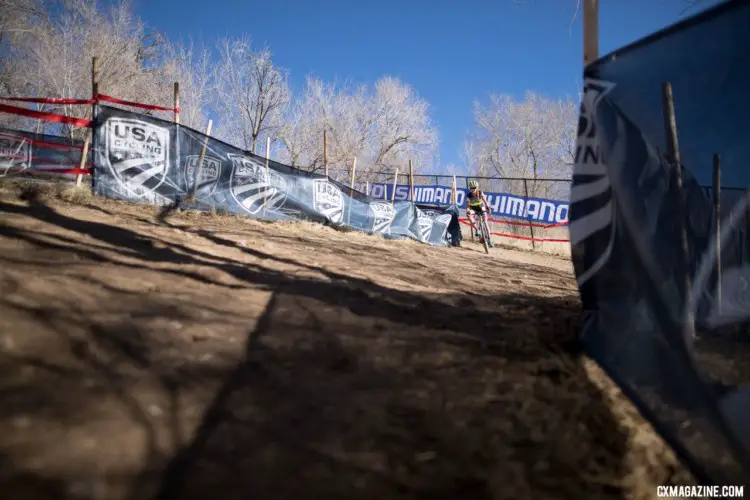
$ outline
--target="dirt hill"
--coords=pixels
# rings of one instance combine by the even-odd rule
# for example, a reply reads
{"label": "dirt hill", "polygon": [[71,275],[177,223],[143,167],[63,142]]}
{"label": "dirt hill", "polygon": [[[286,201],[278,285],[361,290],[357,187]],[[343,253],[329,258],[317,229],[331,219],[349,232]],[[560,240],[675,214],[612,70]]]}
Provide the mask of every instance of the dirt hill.
{"label": "dirt hill", "polygon": [[181,212],[159,222],[156,208],[97,199],[79,189],[0,183],[0,492],[8,499],[342,499],[616,499],[655,498],[657,484],[690,482],[667,448],[602,372],[576,351],[572,342],[580,306],[569,260],[496,248],[487,256],[479,245],[438,249],[410,241],[395,241],[303,223],[267,223],[240,217]]}

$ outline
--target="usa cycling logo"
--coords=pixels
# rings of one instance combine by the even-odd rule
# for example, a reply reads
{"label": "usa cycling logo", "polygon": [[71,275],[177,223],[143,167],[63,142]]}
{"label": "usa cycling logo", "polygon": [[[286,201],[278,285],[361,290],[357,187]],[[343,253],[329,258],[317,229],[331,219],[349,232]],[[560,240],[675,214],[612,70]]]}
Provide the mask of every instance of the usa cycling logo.
{"label": "usa cycling logo", "polygon": [[372,218],[372,222],[371,231],[381,233],[389,233],[392,222],[395,218],[396,212],[395,208],[392,204],[383,202],[371,202],[369,206]]}
{"label": "usa cycling logo", "polygon": [[31,167],[31,145],[29,140],[22,136],[17,136],[12,134],[0,133],[0,177],[6,176],[11,169],[25,170]]}
{"label": "usa cycling logo", "polygon": [[333,223],[338,224],[342,222],[344,210],[344,196],[341,190],[335,185],[324,179],[315,179],[313,182],[313,209],[327,217]]}
{"label": "usa cycling logo", "polygon": [[438,211],[430,210],[425,210],[423,211],[417,208],[417,221],[420,232],[421,241],[426,242],[429,240],[435,228],[439,229],[442,236],[444,236],[452,217],[451,214],[445,214]]}
{"label": "usa cycling logo", "polygon": [[[605,266],[611,255],[615,238],[614,211],[615,207],[606,163],[603,158],[602,149],[596,123],[598,110],[603,98],[616,86],[610,82],[592,79],[586,79],[584,83],[584,94],[581,106],[571,191],[570,196],[569,229],[578,285],[582,286]],[[593,249],[584,253],[585,248]]]}
{"label": "usa cycling logo", "polygon": [[[197,188],[196,192],[206,196],[211,196],[217,187],[221,171],[221,160],[210,156],[204,156],[200,177],[200,183]],[[188,155],[184,164],[183,173],[184,178],[188,191],[192,190],[195,184],[195,177],[200,159],[200,155]]]}
{"label": "usa cycling logo", "polygon": [[104,154],[105,162],[110,171],[123,188],[133,196],[142,197],[156,190],[166,180],[170,157],[170,136],[169,129],[138,120],[126,118],[109,118],[104,125]]}
{"label": "usa cycling logo", "polygon": [[436,227],[440,229],[441,233],[441,238],[444,237],[448,229],[448,227],[452,218],[452,214],[443,214],[437,213],[434,219],[433,226],[434,229]]}
{"label": "usa cycling logo", "polygon": [[287,188],[286,183],[281,175],[262,164],[245,156],[233,154],[228,154],[233,166],[230,178],[230,191],[234,199],[243,209],[252,214],[257,214],[264,206],[269,210],[275,211],[285,203]]}
{"label": "usa cycling logo", "polygon": [[418,234],[421,242],[427,242],[432,231],[434,220],[427,212],[423,211],[416,207],[417,216],[417,220]]}

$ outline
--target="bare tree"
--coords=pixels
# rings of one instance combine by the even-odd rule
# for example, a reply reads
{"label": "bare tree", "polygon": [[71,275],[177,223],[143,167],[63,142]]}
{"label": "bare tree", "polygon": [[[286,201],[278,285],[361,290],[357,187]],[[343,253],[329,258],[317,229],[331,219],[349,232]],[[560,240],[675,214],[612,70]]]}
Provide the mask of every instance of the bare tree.
{"label": "bare tree", "polygon": [[399,167],[404,174],[408,159],[414,160],[418,166],[431,163],[435,156],[438,136],[435,128],[430,122],[427,103],[418,97],[412,88],[394,78],[384,77],[376,83],[373,92],[364,85],[326,83],[316,78],[308,77],[305,89],[290,109],[280,134],[283,145],[283,158],[303,168],[320,171],[323,165],[322,131],[327,130],[329,171],[333,177],[349,178],[355,157],[357,161],[357,177],[361,180],[376,180],[373,172],[392,172]]}
{"label": "bare tree", "polygon": [[308,132],[310,128],[307,122],[309,116],[302,100],[298,99],[291,103],[281,126],[278,131],[278,139],[281,143],[282,147],[279,157],[279,160],[296,167],[315,172],[318,168],[317,162],[314,158],[311,162],[310,157],[312,152],[309,145],[310,134]]}
{"label": "bare tree", "polygon": [[377,81],[371,107],[374,116],[373,145],[373,158],[371,159],[373,167],[391,169],[404,164],[411,158],[419,164],[426,163],[435,152],[438,141],[437,129],[431,124],[428,112],[429,107],[426,101],[418,97],[412,87],[392,77],[384,77]]}
{"label": "bare tree", "polygon": [[[532,181],[526,183],[530,196],[546,197],[552,195],[561,183],[536,181],[540,178],[552,178],[569,179],[574,160],[578,109],[572,98],[553,100],[532,92],[527,92],[523,101],[519,102],[509,95],[491,95],[486,108],[476,101],[474,108],[475,122],[479,131],[465,144],[465,150],[475,158],[474,173],[511,178],[528,178]],[[522,182],[508,182],[508,187],[522,195]]]}
{"label": "bare tree", "polygon": [[314,171],[320,171],[323,167],[323,132],[327,131],[329,172],[332,177],[348,177],[355,157],[358,162],[357,172],[363,172],[368,165],[367,158],[368,139],[374,121],[369,104],[366,87],[345,84],[340,87],[308,76],[305,89],[290,108],[280,132],[283,146],[282,157],[300,167]]}
{"label": "bare tree", "polygon": [[[133,11],[128,0],[116,0],[106,6],[87,0],[0,0],[3,13],[0,20],[0,90],[6,95],[28,95],[86,99],[91,96],[90,69],[92,57],[98,57],[99,92],[125,99],[171,107],[173,82],[180,82],[181,123],[202,130],[209,112],[218,117],[214,135],[257,153],[259,141],[269,136],[280,142],[283,160],[315,172],[323,169],[323,131],[327,131],[329,165],[348,176],[355,157],[360,176],[376,170],[390,172],[397,168],[404,172],[408,159],[415,160],[417,168],[435,163],[438,134],[429,117],[429,106],[409,85],[392,77],[380,78],[374,86],[328,83],[310,77],[302,94],[291,104],[286,72],[274,66],[270,49],[253,50],[249,38],[219,40],[219,62],[212,66],[210,51],[191,42],[186,45],[169,43],[157,33],[149,33]],[[83,130],[42,121],[20,119],[26,127],[82,139]],[[45,104],[36,106],[39,110],[84,117],[90,113],[87,106]],[[171,111],[134,111],[171,119]]]}
{"label": "bare tree", "polygon": [[367,88],[363,85],[352,86],[346,84],[338,93],[334,94],[330,109],[325,117],[325,126],[329,132],[329,159],[348,179],[355,158],[357,158],[360,177],[371,169],[370,154],[371,144],[369,134],[375,118],[372,114],[368,104]]}
{"label": "bare tree", "polygon": [[308,76],[304,91],[289,106],[284,116],[283,123],[278,132],[278,136],[282,146],[280,154],[280,159],[300,168],[314,172],[321,172],[324,167],[323,140],[323,130],[326,130],[328,122],[326,118],[331,116],[331,110],[334,91],[332,87],[326,87],[321,81]]}
{"label": "bare tree", "polygon": [[[99,73],[100,91],[126,99],[144,102],[164,101],[158,88],[160,36],[148,33],[141,22],[133,13],[129,3],[123,0],[110,5],[106,11],[100,10],[96,3],[86,0],[60,0],[55,11],[30,27],[16,43],[16,71],[23,75],[24,81],[20,87],[23,94],[45,96],[86,99],[91,96],[90,69],[92,57],[97,56],[99,60]],[[87,107],[68,105],[43,105],[41,109],[76,116],[86,116],[90,113]],[[38,121],[37,130],[42,131],[47,128],[69,137],[82,137],[84,131],[66,125],[58,126]]]}
{"label": "bare tree", "polygon": [[259,51],[253,51],[249,39],[243,38],[238,40],[222,39],[219,44],[220,61],[215,68],[216,92],[216,109],[221,118],[218,135],[229,142],[241,141],[245,148],[256,152],[259,138],[263,135],[272,134],[280,127],[282,114],[290,99],[290,95],[286,73],[273,65],[270,49],[265,48]]}
{"label": "bare tree", "polygon": [[491,168],[489,163],[480,161],[480,155],[483,142],[479,134],[475,133],[474,136],[464,141],[461,153],[461,157],[471,175],[482,176],[491,176],[494,172]]}
{"label": "bare tree", "polygon": [[457,178],[457,187],[460,188],[464,187],[463,181],[462,177],[468,175],[465,167],[455,163],[441,164],[438,162],[434,162],[423,167],[415,177],[415,185],[428,185],[437,184],[443,186],[450,186],[454,174]]}
{"label": "bare tree", "polygon": [[[28,79],[24,72],[20,63],[23,59],[23,51],[24,43],[37,25],[45,20],[47,15],[39,0],[0,0],[0,95],[7,96],[15,96],[24,93]],[[36,121],[18,116],[4,113],[0,115],[0,125],[11,128],[29,129]]]}
{"label": "bare tree", "polygon": [[214,90],[214,83],[211,68],[211,54],[207,47],[196,47],[192,40],[187,45],[167,43],[165,50],[164,61],[162,67],[159,88],[164,89],[169,89],[169,97],[172,97],[173,82],[179,82],[180,102],[180,122],[189,127],[199,130],[204,130],[207,120],[208,110]]}

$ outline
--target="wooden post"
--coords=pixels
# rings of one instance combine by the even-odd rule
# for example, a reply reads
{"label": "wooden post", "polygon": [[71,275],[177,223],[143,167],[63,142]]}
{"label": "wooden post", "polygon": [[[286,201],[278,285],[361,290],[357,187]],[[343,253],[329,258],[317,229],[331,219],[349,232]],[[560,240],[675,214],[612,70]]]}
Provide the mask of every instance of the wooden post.
{"label": "wooden post", "polygon": [[[98,58],[96,57],[92,57],[91,73],[91,88],[92,96],[91,98],[95,100],[98,93]],[[85,166],[91,140],[92,141],[93,127],[86,132],[86,135],[79,164],[79,170],[83,170]],[[83,173],[79,172],[76,177],[76,186],[78,187],[81,185]],[[93,104],[91,112],[92,120],[94,119],[94,110],[95,104]]]}
{"label": "wooden post", "polygon": [[[354,157],[351,171],[350,176],[350,199],[354,200],[353,199],[352,193],[354,189],[355,180],[356,172],[356,166],[357,162],[356,157]],[[347,212],[347,224],[351,225],[350,224],[350,220],[352,203],[350,203]]]}
{"label": "wooden post", "polygon": [[414,169],[411,164],[411,160],[409,160],[409,199],[414,202]]}
{"label": "wooden post", "polygon": [[[683,179],[678,140],[676,119],[671,82],[662,82],[662,103],[668,151],[673,168],[672,171],[675,177],[675,182],[673,199],[676,207],[676,216],[680,239],[680,248],[677,255],[679,271],[682,275],[682,298],[683,303],[690,297],[691,287],[691,280],[689,268],[689,260],[685,210],[685,205],[683,195]],[[689,324],[684,326],[690,330],[690,337],[695,338],[693,319],[692,316],[688,318]]]}
{"label": "wooden post", "polygon": [[399,171],[398,167],[395,172],[393,184],[393,191],[391,201],[391,203],[395,203],[395,199],[397,183],[398,179]]}
{"label": "wooden post", "polygon": [[91,83],[92,91],[92,98],[95,98],[96,94],[98,94],[98,58],[93,56],[92,61]]}
{"label": "wooden post", "polygon": [[197,191],[202,173],[207,147],[208,140],[211,133],[212,125],[212,120],[209,120],[206,129],[204,141],[201,150],[198,163],[195,168],[195,172],[193,184],[190,191],[188,195],[188,200],[192,202],[194,198]]}
{"label": "wooden post", "polygon": [[357,160],[354,156],[350,178],[350,190],[354,190],[355,179],[356,171]]}
{"label": "wooden post", "polygon": [[366,184],[366,195],[369,196],[369,181],[367,181]]}
{"label": "wooden post", "polygon": [[451,186],[451,196],[452,204],[455,205],[457,204],[457,183],[456,176],[454,173]]}
{"label": "wooden post", "polygon": [[720,313],[721,312],[722,302],[722,297],[721,288],[722,282],[721,249],[721,238],[720,234],[721,228],[721,214],[720,209],[721,205],[720,201],[721,195],[720,166],[720,154],[714,154],[713,159],[713,199],[715,223],[715,239],[716,247],[715,278],[716,302]]}
{"label": "wooden post", "polygon": [[174,122],[178,125],[180,122],[180,115],[179,108],[180,104],[179,91],[179,82],[174,82],[173,96],[174,118]]}
{"label": "wooden post", "polygon": [[[98,57],[92,57],[92,73],[91,77],[92,99],[96,100],[99,93],[99,78]],[[91,115],[93,121],[95,118],[96,101],[92,106]],[[90,142],[93,144],[93,135]],[[93,132],[93,127],[91,130],[91,135]]]}
{"label": "wooden post", "polygon": [[599,15],[598,6],[598,0],[583,0],[583,47],[584,67],[598,59],[599,45],[599,40],[598,19]]}
{"label": "wooden post", "polygon": [[324,129],[323,136],[324,161],[324,174],[327,178],[328,176],[328,165],[327,144],[327,130]]}
{"label": "wooden post", "polygon": [[82,180],[83,175],[81,171],[84,169],[89,148],[91,138],[93,131],[89,130],[86,134],[83,146],[78,168],[79,172],[76,177],[76,186],[80,187]]}
{"label": "wooden post", "polygon": [[[470,227],[471,241],[473,242],[475,241],[475,237],[476,229],[478,229],[474,226],[475,225],[470,223],[469,229]],[[468,177],[464,177],[465,190],[466,189],[468,189],[469,179]],[[468,218],[468,208],[466,211],[465,210],[466,214],[467,220]]]}
{"label": "wooden post", "polygon": [[[534,231],[533,225],[531,219],[527,219],[528,221],[528,226],[530,230],[530,236],[531,240],[532,250],[536,250]],[[525,198],[524,207],[528,203],[529,195],[527,181],[524,177],[523,182],[524,186]],[[528,218],[528,214],[524,214],[527,216]]]}
{"label": "wooden post", "polygon": [[265,214],[267,207],[266,208],[267,200],[267,195],[271,187],[269,166],[270,160],[270,137],[267,137],[265,155],[265,176],[267,185],[264,191],[263,200],[263,213]]}

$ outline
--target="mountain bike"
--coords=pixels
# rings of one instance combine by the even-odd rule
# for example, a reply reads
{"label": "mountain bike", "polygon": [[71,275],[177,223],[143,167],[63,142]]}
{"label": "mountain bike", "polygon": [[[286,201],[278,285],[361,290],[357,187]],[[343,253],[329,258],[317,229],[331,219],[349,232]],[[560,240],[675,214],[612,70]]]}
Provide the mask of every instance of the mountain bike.
{"label": "mountain bike", "polygon": [[[479,226],[479,237],[484,247],[486,253],[489,253],[489,248],[491,245],[491,238],[490,231],[487,222],[482,213],[477,215]],[[474,233],[476,226],[472,222],[471,234],[472,242],[474,238]]]}
{"label": "mountain bike", "polygon": [[489,248],[491,244],[491,239],[490,232],[488,226],[487,220],[483,216],[479,216],[480,237],[484,247],[486,253],[489,254]]}

